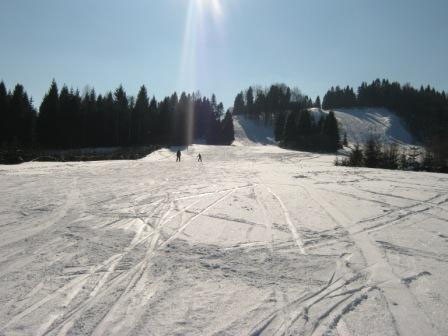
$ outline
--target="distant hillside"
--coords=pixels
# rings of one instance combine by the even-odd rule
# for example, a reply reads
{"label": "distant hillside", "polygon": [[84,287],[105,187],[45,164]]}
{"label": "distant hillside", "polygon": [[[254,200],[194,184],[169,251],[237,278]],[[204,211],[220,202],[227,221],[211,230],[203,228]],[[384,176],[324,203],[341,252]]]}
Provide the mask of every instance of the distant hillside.
{"label": "distant hillside", "polygon": [[[406,145],[414,144],[415,140],[411,134],[407,129],[403,121],[394,113],[388,109],[384,108],[338,108],[333,110],[340,124],[341,136],[346,132],[349,143],[363,143],[373,135],[383,142],[390,143],[396,143]],[[324,114],[328,114],[328,111],[315,108],[310,109],[316,121]]]}
{"label": "distant hillside", "polygon": [[[330,89],[325,95],[322,102],[322,107],[327,110],[334,109],[338,110],[342,107],[349,108],[369,107],[374,108],[387,108],[395,112],[407,126],[412,135],[421,142],[439,154],[445,151],[440,146],[448,142],[448,134],[446,131],[448,127],[448,97],[444,91],[440,92],[429,86],[425,87],[415,88],[407,84],[402,85],[397,82],[391,82],[386,79],[377,79],[370,84],[362,83],[356,90],[348,86],[344,88],[337,86]],[[448,155],[446,152],[442,155]]]}

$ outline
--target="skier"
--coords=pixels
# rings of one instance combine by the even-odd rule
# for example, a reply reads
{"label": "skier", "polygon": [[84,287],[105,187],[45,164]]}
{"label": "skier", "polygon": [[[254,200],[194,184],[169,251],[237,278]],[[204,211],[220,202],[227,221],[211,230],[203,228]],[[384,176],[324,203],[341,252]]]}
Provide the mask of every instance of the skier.
{"label": "skier", "polygon": [[177,157],[176,162],[180,162],[181,160],[181,152],[179,149],[176,154]]}
{"label": "skier", "polygon": [[198,155],[198,162],[202,162],[202,157],[200,153]]}

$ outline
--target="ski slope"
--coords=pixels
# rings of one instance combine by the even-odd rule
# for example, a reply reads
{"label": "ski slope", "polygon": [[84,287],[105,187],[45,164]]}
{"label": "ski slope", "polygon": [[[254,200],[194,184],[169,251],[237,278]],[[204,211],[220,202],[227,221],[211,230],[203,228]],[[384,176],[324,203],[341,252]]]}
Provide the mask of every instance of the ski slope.
{"label": "ski slope", "polygon": [[[336,118],[338,119],[341,129],[341,136],[346,132],[349,143],[356,143],[363,144],[372,136],[385,143],[395,143],[401,145],[413,145],[415,141],[400,118],[391,111],[385,108],[342,108],[334,110]],[[309,110],[314,115],[315,119],[319,119],[321,115],[330,112],[321,109],[313,108]]]}
{"label": "ski slope", "polygon": [[[263,135],[244,133],[258,128],[236,124],[238,146],[222,147],[195,145],[184,150],[181,163],[175,163],[175,149],[162,149],[139,161],[72,163],[28,163],[17,166],[0,166],[0,185],[3,195],[0,202],[0,335],[383,335],[448,335],[448,287],[448,176],[436,174],[333,167],[334,156],[289,151],[267,144],[262,146],[249,140]],[[197,153],[202,153],[204,163],[196,162]]]}

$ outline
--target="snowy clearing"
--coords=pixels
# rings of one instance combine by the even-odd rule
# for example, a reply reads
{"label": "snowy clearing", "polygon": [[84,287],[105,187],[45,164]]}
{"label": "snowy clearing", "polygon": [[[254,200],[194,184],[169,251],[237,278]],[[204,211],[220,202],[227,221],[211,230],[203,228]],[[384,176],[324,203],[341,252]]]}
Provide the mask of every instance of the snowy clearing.
{"label": "snowy clearing", "polygon": [[[363,144],[372,136],[377,137],[381,142],[392,143],[396,143],[402,145],[414,145],[414,139],[400,118],[393,112],[385,108],[340,108],[334,109],[335,115],[339,122],[341,127],[341,136],[346,132],[349,143],[356,143]],[[315,108],[310,109],[316,120],[322,113],[328,113],[329,111],[322,110]]]}
{"label": "snowy clearing", "polygon": [[[448,177],[437,174],[333,167],[334,156],[288,151],[271,145],[254,146],[251,140],[258,135],[247,136],[239,123],[235,126],[239,146],[219,147],[196,145],[183,152],[182,163],[175,163],[175,151],[164,149],[138,161],[74,163],[34,163],[0,167],[0,184],[3,195],[0,208],[0,335],[366,335],[448,335],[448,286]],[[204,164],[195,161],[198,153],[202,153]]]}

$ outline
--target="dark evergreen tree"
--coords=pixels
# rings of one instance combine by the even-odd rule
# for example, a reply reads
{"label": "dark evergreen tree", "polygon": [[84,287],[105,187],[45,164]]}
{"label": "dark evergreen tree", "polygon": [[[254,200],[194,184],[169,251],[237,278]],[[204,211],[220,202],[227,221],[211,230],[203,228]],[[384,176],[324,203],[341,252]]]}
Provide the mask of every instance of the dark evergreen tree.
{"label": "dark evergreen tree", "polygon": [[365,145],[364,152],[365,159],[364,162],[366,167],[372,168],[376,168],[381,166],[382,157],[381,146],[378,140],[374,137],[370,137],[366,143]]}
{"label": "dark evergreen tree", "polygon": [[324,144],[325,149],[332,152],[336,151],[341,147],[340,142],[340,138],[338,122],[333,111],[330,111],[326,118],[323,126],[323,130],[325,145]]}
{"label": "dark evergreen tree", "polygon": [[399,149],[397,144],[393,143],[394,144],[389,144],[388,146],[384,146],[384,150],[382,154],[380,156],[382,159],[381,168],[390,169],[397,169],[399,165],[399,153],[398,149]]}
{"label": "dark evergreen tree", "polygon": [[322,107],[321,104],[320,96],[317,96],[317,97],[314,103],[314,107],[321,109],[320,108]]}
{"label": "dark evergreen tree", "polygon": [[290,112],[287,117],[285,127],[284,126],[283,144],[287,147],[295,146],[298,138],[296,120],[296,113],[294,112]]}
{"label": "dark evergreen tree", "polygon": [[233,119],[232,114],[228,110],[222,122],[222,134],[221,138],[222,140],[222,144],[229,145],[231,145],[235,139],[234,136],[234,130]]}
{"label": "dark evergreen tree", "polygon": [[236,115],[241,115],[245,114],[246,107],[245,105],[244,96],[243,92],[242,92],[238,94],[235,99],[233,109],[233,114]]}
{"label": "dark evergreen tree", "polygon": [[149,139],[149,135],[148,133],[151,129],[151,115],[149,105],[149,100],[147,91],[145,86],[142,86],[139,91],[132,114],[132,127],[132,143],[141,145],[146,143]]}
{"label": "dark evergreen tree", "polygon": [[349,156],[349,165],[352,166],[357,167],[361,167],[364,163],[364,155],[362,150],[359,144],[355,144],[355,145]]}
{"label": "dark evergreen tree", "polygon": [[130,137],[131,133],[130,128],[130,119],[129,101],[125,91],[121,85],[114,91],[114,112],[115,116],[114,120],[115,140],[115,145],[128,145],[130,142]]}
{"label": "dark evergreen tree", "polygon": [[11,121],[10,127],[11,127],[13,138],[13,143],[21,147],[28,147],[33,145],[35,121],[36,115],[31,103],[22,85],[18,84],[15,87],[10,103]]}
{"label": "dark evergreen tree", "polygon": [[60,130],[58,129],[59,107],[59,97],[57,85],[54,79],[51,84],[50,89],[44,97],[41,105],[39,110],[38,123],[38,138],[40,143],[44,146],[50,148],[59,148]]}
{"label": "dark evergreen tree", "polygon": [[8,134],[10,122],[9,117],[9,98],[10,98],[7,92],[4,82],[0,82],[0,146],[6,144],[7,141],[9,137],[9,134]]}
{"label": "dark evergreen tree", "polygon": [[283,138],[285,127],[287,112],[285,111],[280,111],[276,116],[274,130],[275,141],[281,141]]}
{"label": "dark evergreen tree", "polygon": [[249,88],[246,93],[246,112],[249,117],[252,118],[254,117],[254,92],[252,87],[249,87]]}

